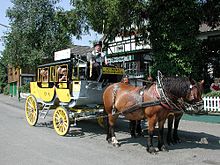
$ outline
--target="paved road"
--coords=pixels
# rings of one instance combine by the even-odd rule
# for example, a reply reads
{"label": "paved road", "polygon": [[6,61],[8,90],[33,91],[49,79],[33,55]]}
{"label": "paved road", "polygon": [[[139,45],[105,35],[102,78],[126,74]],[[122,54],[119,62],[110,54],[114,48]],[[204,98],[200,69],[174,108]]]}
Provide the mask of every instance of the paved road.
{"label": "paved road", "polygon": [[216,165],[220,165],[220,124],[216,124],[188,121],[181,121],[180,128],[180,135],[183,141],[181,144],[169,146],[170,152],[161,152],[155,155],[152,155],[146,152],[146,136],[141,138],[131,139],[127,131],[128,129],[128,123],[120,119],[117,125],[117,136],[122,146],[116,149],[105,141],[105,131],[99,127],[95,121],[83,121],[79,122],[77,127],[71,128],[70,134],[65,137],[58,136],[52,128],[50,115],[45,121],[41,119],[36,127],[32,127],[27,124],[24,113],[24,102],[18,102],[17,99],[11,98],[0,94],[1,115],[0,120],[0,165],[51,165],[49,164],[57,165],[69,164],[82,165],[139,165],[148,164],[152,165],[156,164],[179,165],[201,165],[205,164]]}

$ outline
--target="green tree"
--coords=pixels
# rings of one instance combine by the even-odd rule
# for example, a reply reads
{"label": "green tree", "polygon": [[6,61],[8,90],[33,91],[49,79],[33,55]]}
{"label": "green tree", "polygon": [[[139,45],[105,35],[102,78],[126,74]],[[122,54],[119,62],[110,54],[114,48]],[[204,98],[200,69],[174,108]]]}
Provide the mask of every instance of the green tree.
{"label": "green tree", "polygon": [[142,15],[146,10],[146,4],[148,4],[144,1],[136,0],[71,0],[73,7],[72,13],[73,12],[77,15],[80,20],[82,31],[83,31],[87,32],[89,28],[90,28],[97,32],[101,34],[105,34],[111,39],[117,35],[121,32],[124,32],[130,29],[132,24],[135,24],[139,30],[142,30],[142,35],[146,33],[145,19]]}
{"label": "green tree", "polygon": [[10,20],[10,25],[11,29],[6,35],[5,50],[4,54],[8,57],[8,62],[14,66],[18,67],[23,68],[29,67],[33,69],[39,64],[49,61],[53,59],[53,52],[62,49],[67,48],[71,43],[71,39],[69,35],[62,28],[59,22],[56,18],[56,8],[54,7],[58,0],[40,0],[36,1],[28,0],[12,0],[13,6],[7,10],[7,15]]}
{"label": "green tree", "polygon": [[3,89],[7,84],[7,66],[5,64],[7,63],[5,58],[4,57],[3,55],[1,58],[0,56],[0,93],[4,92],[3,91]]}
{"label": "green tree", "polygon": [[194,59],[201,55],[199,53],[200,43],[195,39],[199,32],[200,18],[200,9],[199,5],[196,0],[172,0],[166,1],[162,0],[158,1],[152,0],[149,3],[149,24],[150,40],[152,45],[155,62],[153,68],[154,75],[159,68],[162,72],[167,75],[176,75],[174,74],[183,75],[188,75],[194,71],[193,66],[197,64],[193,63],[197,61]]}

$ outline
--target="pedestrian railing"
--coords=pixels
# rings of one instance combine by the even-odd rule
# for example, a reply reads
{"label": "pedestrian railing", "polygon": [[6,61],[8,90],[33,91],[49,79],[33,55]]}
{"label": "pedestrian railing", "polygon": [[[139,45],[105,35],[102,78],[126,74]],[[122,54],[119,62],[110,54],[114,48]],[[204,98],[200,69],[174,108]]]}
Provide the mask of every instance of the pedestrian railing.
{"label": "pedestrian railing", "polygon": [[210,113],[220,113],[220,97],[209,97],[205,96],[207,97],[203,97],[204,107],[204,111],[208,112],[208,113],[212,112]]}

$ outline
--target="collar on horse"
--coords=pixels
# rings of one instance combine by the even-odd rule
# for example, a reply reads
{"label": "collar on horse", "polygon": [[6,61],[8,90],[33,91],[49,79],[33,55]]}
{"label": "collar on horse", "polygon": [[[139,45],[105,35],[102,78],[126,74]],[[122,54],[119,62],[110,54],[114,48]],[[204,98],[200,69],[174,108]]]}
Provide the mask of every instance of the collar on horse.
{"label": "collar on horse", "polygon": [[[179,106],[176,104],[168,97],[167,96],[164,91],[164,86],[162,80],[163,76],[161,72],[159,70],[158,73],[156,87],[159,93],[161,101],[162,99],[163,101],[161,103],[162,106],[170,110],[181,110],[181,111],[183,110],[181,106]],[[173,95],[174,99],[176,97],[177,100],[177,97]]]}

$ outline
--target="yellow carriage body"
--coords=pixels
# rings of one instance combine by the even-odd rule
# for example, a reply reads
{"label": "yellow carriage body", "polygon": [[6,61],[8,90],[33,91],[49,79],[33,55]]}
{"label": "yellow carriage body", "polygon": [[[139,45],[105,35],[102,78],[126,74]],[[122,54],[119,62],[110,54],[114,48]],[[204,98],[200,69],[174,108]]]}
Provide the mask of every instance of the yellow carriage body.
{"label": "yellow carriage body", "polygon": [[52,88],[46,87],[39,87],[37,84],[37,82],[31,82],[30,85],[31,90],[31,94],[35,96],[37,98],[35,99],[40,99],[44,102],[51,102],[53,99],[55,95],[55,91],[53,87]]}

